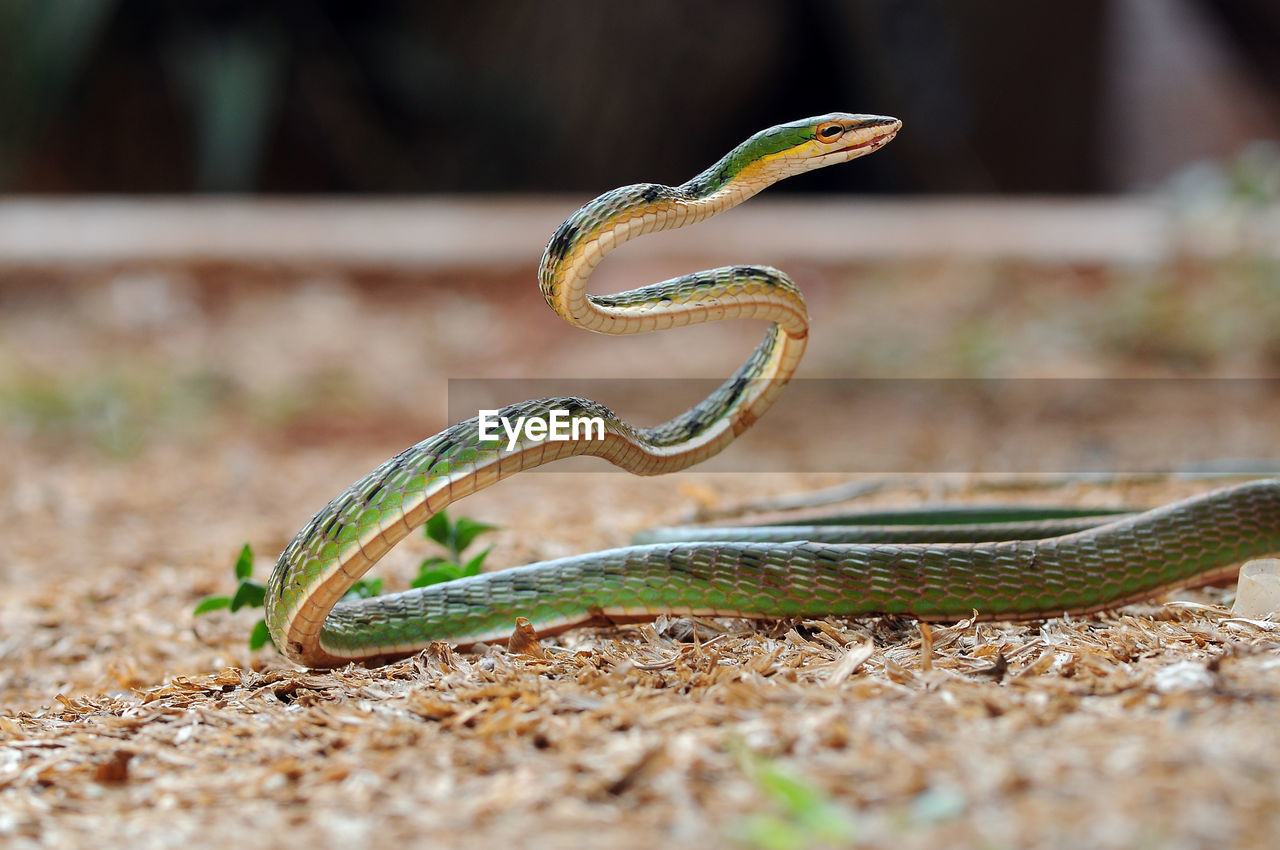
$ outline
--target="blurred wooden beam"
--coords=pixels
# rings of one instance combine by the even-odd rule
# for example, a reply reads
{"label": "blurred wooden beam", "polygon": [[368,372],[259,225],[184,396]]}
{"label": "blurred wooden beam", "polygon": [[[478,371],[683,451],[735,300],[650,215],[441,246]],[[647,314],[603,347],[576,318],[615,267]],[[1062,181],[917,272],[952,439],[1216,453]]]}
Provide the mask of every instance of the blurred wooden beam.
{"label": "blurred wooden beam", "polygon": [[[434,197],[409,200],[211,200],[112,198],[85,200],[12,199],[0,201],[0,266],[106,265],[138,262],[319,263],[406,268],[533,266],[554,228],[586,197],[524,199],[459,197]],[[1242,250],[1280,257],[1280,208],[1266,209],[1247,219],[1210,209],[1198,213],[1152,199],[1112,198],[1079,200],[914,199],[908,200],[761,200],[693,228],[658,235],[622,252],[635,258],[780,263],[787,259],[832,263],[924,257],[986,258],[1015,257],[1054,262],[1156,262],[1179,253],[1216,256]]]}

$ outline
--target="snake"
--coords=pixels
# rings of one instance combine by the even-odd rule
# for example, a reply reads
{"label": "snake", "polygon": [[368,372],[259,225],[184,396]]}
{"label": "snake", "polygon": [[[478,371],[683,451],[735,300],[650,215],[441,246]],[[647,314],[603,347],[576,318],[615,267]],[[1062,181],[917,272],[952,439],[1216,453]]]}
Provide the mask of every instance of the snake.
{"label": "snake", "polygon": [[553,234],[538,265],[539,288],[549,307],[573,326],[604,334],[635,334],[727,319],[765,320],[765,336],[737,371],[697,405],[656,427],[633,426],[596,401],[567,395],[520,402],[498,411],[509,421],[551,421],[556,415],[602,423],[602,428],[562,440],[525,428],[514,440],[484,430],[479,417],[461,422],[395,455],[320,508],[282,552],[266,585],[264,619],[281,654],[305,667],[331,667],[353,662],[376,664],[415,654],[439,640],[464,648],[509,639],[522,617],[539,637],[584,625],[644,622],[664,614],[752,618],[906,615],[926,620],[1049,618],[1067,613],[1089,613],[1147,599],[1177,587],[1218,581],[1248,557],[1280,551],[1280,481],[1252,481],[1146,511],[1034,521],[1005,518],[977,523],[952,510],[949,522],[921,526],[921,517],[855,516],[838,525],[670,530],[630,546],[511,568],[371,598],[350,599],[347,592],[391,548],[451,503],[517,473],[569,456],[598,456],[633,474],[654,475],[683,470],[723,450],[772,405],[800,363],[810,328],[804,298],[787,274],[766,265],[735,265],[697,272],[612,295],[588,294],[587,281],[604,256],[631,239],[657,231],[689,226],[732,208],[784,178],[865,156],[890,143],[902,126],[896,117],[834,113],[775,126],[752,135],[694,178],[678,186],[642,182],[608,191],[576,210]]}

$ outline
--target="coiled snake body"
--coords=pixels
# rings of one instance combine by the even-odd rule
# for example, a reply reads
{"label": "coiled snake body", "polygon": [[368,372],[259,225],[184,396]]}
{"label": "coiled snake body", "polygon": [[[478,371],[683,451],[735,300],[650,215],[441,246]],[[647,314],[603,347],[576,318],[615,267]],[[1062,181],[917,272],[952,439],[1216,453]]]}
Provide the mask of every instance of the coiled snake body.
{"label": "coiled snake body", "polygon": [[[629,622],[671,613],[758,617],[907,613],[926,618],[959,618],[976,609],[986,616],[1025,618],[1095,610],[1150,596],[1173,586],[1214,578],[1244,558],[1280,549],[1280,482],[1257,482],[1137,515],[1052,528],[1047,539],[960,543],[901,543],[904,532],[879,531],[876,544],[816,542],[823,534],[774,539],[659,542],[537,564],[371,599],[342,600],[348,589],[391,547],[450,503],[522,470],[573,455],[594,454],[638,475],[682,470],[720,451],[771,406],[801,359],[809,327],[804,301],[790,279],[772,267],[738,266],[699,272],[612,296],[588,296],[585,283],[607,252],[640,234],[690,225],[742,202],[779,179],[871,153],[890,141],[901,126],[895,118],[838,113],[770,128],[753,136],[694,179],[678,187],[643,184],[616,189],[583,206],[555,232],[541,260],[540,290],[551,308],[573,325],[606,334],[632,334],[729,318],[766,319],[772,325],[744,365],[703,402],[668,422],[651,428],[635,428],[598,403],[570,396],[523,402],[500,411],[506,417],[600,417],[607,424],[603,438],[568,441],[482,439],[476,419],[468,420],[407,449],[340,494],[313,517],[280,556],[267,586],[266,617],[274,642],[288,658],[306,666],[331,666],[354,660],[383,660],[414,653],[436,639],[466,645],[508,637],[519,615],[544,634],[593,621]],[[981,526],[963,539],[988,536]]]}

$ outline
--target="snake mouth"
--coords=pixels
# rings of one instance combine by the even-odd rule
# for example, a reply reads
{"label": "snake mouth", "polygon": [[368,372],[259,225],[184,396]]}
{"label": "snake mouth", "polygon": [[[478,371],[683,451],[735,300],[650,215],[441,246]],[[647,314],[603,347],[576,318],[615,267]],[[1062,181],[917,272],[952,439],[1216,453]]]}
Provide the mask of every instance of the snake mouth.
{"label": "snake mouth", "polygon": [[896,135],[897,127],[894,130],[875,136],[870,139],[831,151],[828,155],[838,154],[867,149],[874,149],[884,145]]}

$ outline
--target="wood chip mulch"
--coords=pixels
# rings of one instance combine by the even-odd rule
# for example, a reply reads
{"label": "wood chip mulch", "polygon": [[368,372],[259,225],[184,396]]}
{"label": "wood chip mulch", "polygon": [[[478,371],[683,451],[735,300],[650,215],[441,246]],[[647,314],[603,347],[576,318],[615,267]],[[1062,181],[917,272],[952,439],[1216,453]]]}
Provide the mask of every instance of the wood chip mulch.
{"label": "wood chip mulch", "polygon": [[[203,595],[229,592],[234,557],[246,540],[258,551],[258,578],[317,505],[428,429],[424,371],[437,382],[481,358],[516,364],[523,340],[498,336],[496,355],[461,332],[463,318],[494,303],[434,298],[446,316],[321,284],[203,303],[172,286],[149,314],[129,307],[112,320],[110,288],[0,310],[0,498],[6,521],[0,579],[0,845],[17,848],[102,847],[664,847],[1273,847],[1280,817],[1280,623],[1232,616],[1230,589],[1197,591],[1107,614],[1029,623],[922,624],[910,619],[744,621],[676,619],[457,652],[441,645],[386,667],[307,671],[245,645],[256,612],[190,614]],[[849,475],[689,473],[655,479],[591,473],[528,473],[467,500],[465,514],[499,525],[491,569],[625,543],[633,531],[850,481]],[[881,487],[858,503],[870,507],[954,500],[1063,502],[1104,506],[1159,503],[1207,489],[1201,482],[1081,483],[994,493],[964,476]],[[431,545],[420,536],[399,546],[377,568],[392,590],[404,587]],[[359,355],[376,358],[359,390],[335,368]],[[123,397],[160,418],[134,420],[97,400]],[[151,294],[154,281],[129,278],[120,297]],[[575,338],[554,357],[579,359],[588,342]],[[528,332],[564,339],[554,317]]]}

